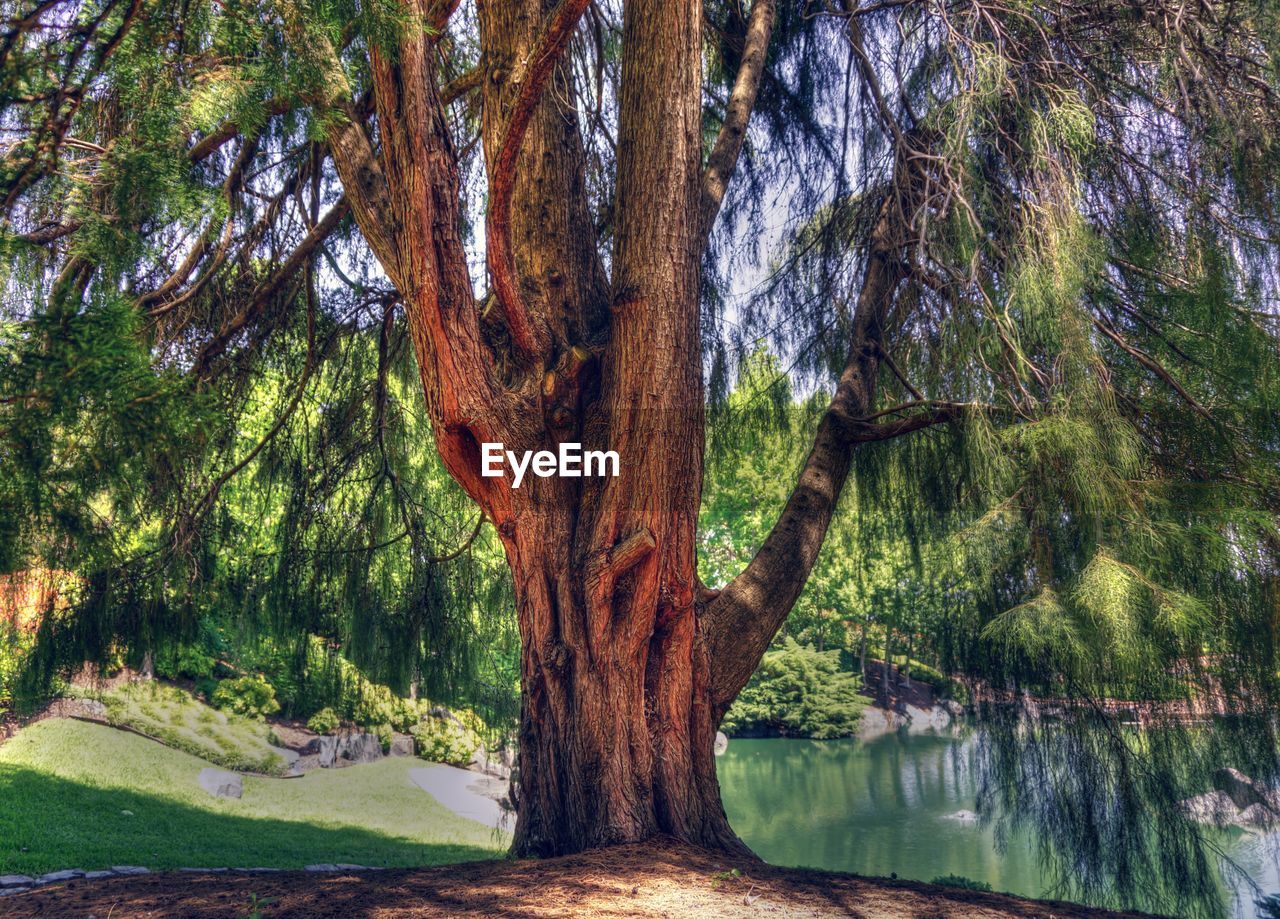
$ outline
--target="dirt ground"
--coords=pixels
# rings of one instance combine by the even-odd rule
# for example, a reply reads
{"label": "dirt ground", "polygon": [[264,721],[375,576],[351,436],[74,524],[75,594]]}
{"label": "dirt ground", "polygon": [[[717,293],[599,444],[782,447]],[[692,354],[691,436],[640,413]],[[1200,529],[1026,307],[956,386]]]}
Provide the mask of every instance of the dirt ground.
{"label": "dirt ground", "polygon": [[699,850],[661,841],[544,861],[489,861],[424,869],[328,874],[285,872],[274,874],[167,874],[65,882],[0,900],[0,915],[17,919],[32,917],[127,919],[134,917],[179,917],[195,919],[230,917],[345,917],[528,917],[812,917],[847,916],[895,919],[971,919],[1124,916],[1062,903],[1039,902],[911,882],[777,868],[746,861],[736,862]]}

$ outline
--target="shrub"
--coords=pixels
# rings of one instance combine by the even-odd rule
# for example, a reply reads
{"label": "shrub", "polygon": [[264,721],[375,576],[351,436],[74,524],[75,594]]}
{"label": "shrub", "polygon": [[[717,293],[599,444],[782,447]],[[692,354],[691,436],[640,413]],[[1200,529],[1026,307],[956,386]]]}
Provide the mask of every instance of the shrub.
{"label": "shrub", "polygon": [[930,883],[940,886],[944,886],[982,892],[991,892],[992,888],[990,884],[958,875],[951,874],[933,878]]}
{"label": "shrub", "polygon": [[318,734],[330,734],[340,726],[340,720],[332,708],[325,708],[312,716],[307,722],[307,728]]}
{"label": "shrub", "polygon": [[840,669],[838,650],[819,652],[788,637],[781,648],[766,653],[759,667],[726,716],[721,728],[729,735],[774,735],[827,739],[850,736],[855,733],[867,700],[859,695],[860,681],[856,675]]}
{"label": "shrub", "polygon": [[280,710],[273,686],[260,676],[245,676],[222,681],[214,691],[211,700],[215,706],[251,718],[261,719]]}
{"label": "shrub", "polygon": [[201,647],[194,645],[183,645],[164,649],[155,657],[155,671],[157,675],[167,679],[175,679],[179,677],[186,677],[198,680],[212,676],[216,665],[216,659]]}
{"label": "shrub", "polygon": [[478,721],[474,713],[462,712],[464,717],[440,708],[434,708],[427,712],[421,721],[411,727],[409,731],[415,739],[415,753],[425,760],[459,766],[467,765],[481,744],[481,738],[475,729],[468,725],[466,715]]}

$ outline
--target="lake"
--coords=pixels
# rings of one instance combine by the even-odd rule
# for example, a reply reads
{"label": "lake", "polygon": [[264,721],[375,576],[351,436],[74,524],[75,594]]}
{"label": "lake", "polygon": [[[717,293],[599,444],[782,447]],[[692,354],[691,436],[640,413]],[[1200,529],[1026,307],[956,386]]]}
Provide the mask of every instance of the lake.
{"label": "lake", "polygon": [[[928,881],[941,875],[954,874],[989,883],[993,889],[1033,897],[1051,897],[1029,837],[1011,841],[1004,852],[997,851],[992,830],[971,818],[977,789],[976,741],[949,735],[899,733],[864,742],[857,740],[821,741],[777,739],[734,739],[717,763],[726,810],[734,828],[759,855],[772,863],[886,876],[894,872],[900,877]],[[1280,891],[1275,852],[1278,835],[1233,832],[1226,838],[1227,851],[1267,893]],[[1239,917],[1254,917],[1253,896],[1241,881],[1233,912]]]}

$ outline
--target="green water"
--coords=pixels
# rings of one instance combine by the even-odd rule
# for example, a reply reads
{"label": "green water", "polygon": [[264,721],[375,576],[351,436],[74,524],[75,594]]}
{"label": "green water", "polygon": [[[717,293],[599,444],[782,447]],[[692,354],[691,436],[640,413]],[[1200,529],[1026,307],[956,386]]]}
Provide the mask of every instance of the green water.
{"label": "green water", "polygon": [[975,743],[945,736],[893,734],[870,741],[734,740],[717,763],[726,809],[735,830],[760,856],[773,863],[878,875],[926,880],[952,873],[989,883],[996,889],[1031,896],[1046,896],[1037,859],[1027,840],[1014,841],[1002,853],[997,850],[992,831],[961,813],[974,810],[977,782],[974,770]]}
{"label": "green water", "polygon": [[[736,832],[763,858],[775,864],[809,867],[928,881],[941,875],[955,874],[989,883],[996,890],[1034,897],[1052,897],[1028,836],[1013,840],[1002,852],[997,849],[992,830],[963,815],[975,809],[977,745],[973,739],[931,734],[893,734],[870,741],[732,740],[726,753],[717,760],[725,807]],[[1228,853],[1269,893],[1280,889],[1275,853],[1280,834],[1234,833],[1224,841]],[[1240,881],[1228,910],[1237,917],[1254,916],[1253,893]]]}

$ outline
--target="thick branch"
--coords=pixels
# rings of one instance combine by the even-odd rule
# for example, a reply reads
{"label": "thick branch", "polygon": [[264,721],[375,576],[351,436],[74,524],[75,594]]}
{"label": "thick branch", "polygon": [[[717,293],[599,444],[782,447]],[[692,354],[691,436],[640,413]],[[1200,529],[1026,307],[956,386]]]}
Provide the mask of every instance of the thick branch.
{"label": "thick branch", "polygon": [[741,62],[729,100],[724,121],[710,153],[702,179],[700,221],[704,246],[719,211],[745,142],[748,125],[762,80],[776,12],[775,0],[753,0]]}
{"label": "thick branch", "polygon": [[887,245],[887,203],[875,232],[872,251],[857,304],[849,355],[830,405],[819,424],[814,444],[782,513],[752,561],[708,606],[703,621],[712,664],[712,702],[721,714],[746,683],[801,592],[817,558],[849,472],[857,443],[886,438],[931,424],[928,413],[900,421],[873,424],[866,421],[873,401],[881,351],[881,329],[900,279],[901,266]]}
{"label": "thick branch", "polygon": [[572,37],[579,21],[589,4],[589,0],[563,0],[539,39],[522,75],[515,77],[520,88],[508,120],[499,152],[490,171],[490,193],[486,227],[486,241],[489,266],[495,293],[505,316],[513,347],[522,358],[532,358],[544,349],[545,330],[536,329],[530,320],[528,309],[519,290],[510,236],[511,200],[515,182],[515,172],[521,146],[534,111],[562,53]]}

